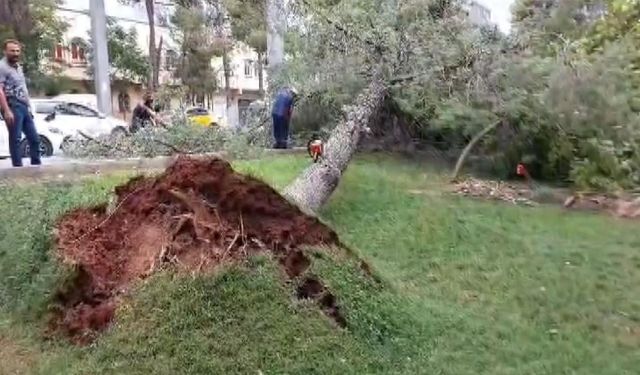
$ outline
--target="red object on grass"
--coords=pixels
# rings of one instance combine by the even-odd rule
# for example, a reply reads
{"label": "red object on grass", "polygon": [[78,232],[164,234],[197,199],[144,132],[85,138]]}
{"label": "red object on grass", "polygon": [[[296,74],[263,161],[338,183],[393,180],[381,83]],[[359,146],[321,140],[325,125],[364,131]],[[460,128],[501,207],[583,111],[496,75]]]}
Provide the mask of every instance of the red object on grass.
{"label": "red object on grass", "polygon": [[308,144],[308,150],[309,154],[316,163],[321,155],[322,157],[323,151],[323,142],[320,140],[310,140]]}

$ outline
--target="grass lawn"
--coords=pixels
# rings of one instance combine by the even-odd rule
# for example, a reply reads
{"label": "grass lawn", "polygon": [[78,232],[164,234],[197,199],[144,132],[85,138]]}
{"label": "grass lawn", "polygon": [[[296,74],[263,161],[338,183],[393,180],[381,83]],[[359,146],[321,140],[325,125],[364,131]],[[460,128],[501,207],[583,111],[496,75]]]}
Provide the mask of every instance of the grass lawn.
{"label": "grass lawn", "polygon": [[[361,275],[354,264],[341,262],[326,254],[314,260],[313,270],[332,288],[347,317],[348,329],[336,329],[314,305],[292,299],[293,287],[282,282],[271,259],[257,256],[245,265],[231,267],[211,276],[186,277],[168,273],[157,274],[137,287],[119,308],[116,324],[93,345],[81,349],[59,341],[42,341],[41,335],[47,303],[63,272],[51,258],[50,231],[54,218],[71,207],[103,201],[111,188],[126,177],[93,180],[76,186],[9,187],[0,192],[0,374],[310,374],[575,374],[638,374],[640,367],[640,234],[637,224],[603,216],[563,212],[557,208],[524,208],[476,201],[442,194],[446,178],[422,166],[382,157],[365,156],[355,161],[321,216],[340,234],[342,240],[368,260],[384,281],[379,285]],[[307,158],[289,156],[236,164],[240,170],[260,176],[276,187],[284,187],[308,162]]]}

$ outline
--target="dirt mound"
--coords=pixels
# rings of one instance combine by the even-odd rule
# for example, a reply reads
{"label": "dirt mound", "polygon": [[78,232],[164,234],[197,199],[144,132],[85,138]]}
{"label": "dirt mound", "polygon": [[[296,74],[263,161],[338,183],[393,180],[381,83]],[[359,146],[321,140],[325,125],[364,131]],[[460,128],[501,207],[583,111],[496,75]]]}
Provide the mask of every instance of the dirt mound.
{"label": "dirt mound", "polygon": [[[182,270],[193,272],[209,270],[221,263],[243,258],[252,253],[268,251],[275,255],[289,278],[295,278],[303,274],[311,263],[298,247],[305,245],[336,244],[338,239],[335,233],[315,218],[304,215],[299,209],[285,200],[273,189],[257,179],[235,173],[228,162],[217,158],[199,159],[181,157],[160,176],[153,178],[136,178],[115,189],[117,198],[111,207],[104,206],[74,210],[61,218],[56,228],[56,245],[63,262],[77,266],[76,277],[68,287],[58,293],[52,328],[65,333],[79,343],[88,342],[113,319],[118,296],[134,281],[149,275],[163,265],[169,263]],[[315,299],[331,317],[339,316],[335,299],[316,278],[318,293],[302,293],[302,297]],[[343,325],[343,317],[335,320]],[[305,283],[311,283],[306,275]]]}

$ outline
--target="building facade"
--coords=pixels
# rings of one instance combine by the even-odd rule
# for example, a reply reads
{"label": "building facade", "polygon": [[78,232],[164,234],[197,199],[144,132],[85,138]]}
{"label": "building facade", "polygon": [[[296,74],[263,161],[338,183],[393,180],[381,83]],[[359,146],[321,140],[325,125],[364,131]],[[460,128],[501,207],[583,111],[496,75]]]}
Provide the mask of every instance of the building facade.
{"label": "building facade", "polygon": [[492,24],[491,17],[491,13],[490,9],[477,1],[471,0],[464,3],[464,7],[468,17],[471,23],[477,26],[489,26]]}
{"label": "building facade", "polygon": [[[72,93],[94,93],[94,82],[87,73],[88,63],[87,47],[90,37],[91,21],[88,12],[88,2],[80,0],[66,0],[58,9],[58,14],[70,25],[64,37],[54,49],[53,60],[54,65],[71,83],[68,91]],[[229,99],[224,89],[220,89],[208,96],[212,99],[200,104],[209,108],[221,123],[237,126],[241,119],[243,110],[249,103],[260,98],[259,83],[258,54],[250,48],[240,45],[229,54],[230,62]],[[129,6],[121,4],[118,0],[105,0],[107,14],[126,30],[135,29],[138,37],[138,46],[143,51],[148,51],[149,37],[149,28],[144,6]],[[111,83],[113,115],[128,120],[134,107],[141,99],[145,89],[142,82],[123,81],[115,77]],[[156,41],[163,40],[159,77],[160,85],[180,85],[174,74],[179,57],[176,46],[173,42],[168,28],[156,25]],[[221,58],[214,58],[211,63],[217,74],[218,87],[225,88],[224,71]],[[171,104],[172,108],[181,105],[181,98],[174,98]],[[266,72],[262,80],[266,83]]]}

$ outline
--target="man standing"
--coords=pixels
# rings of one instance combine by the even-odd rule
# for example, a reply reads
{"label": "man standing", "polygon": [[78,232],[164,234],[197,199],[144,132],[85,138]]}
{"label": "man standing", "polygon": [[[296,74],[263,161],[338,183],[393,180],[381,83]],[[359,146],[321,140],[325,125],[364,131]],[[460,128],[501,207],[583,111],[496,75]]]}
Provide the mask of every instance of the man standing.
{"label": "man standing", "polygon": [[274,148],[279,149],[284,149],[288,148],[289,128],[290,121],[293,111],[293,106],[298,94],[296,88],[284,88],[277,93],[272,111],[273,127],[273,133],[275,140]]}
{"label": "man standing", "polygon": [[16,40],[10,39],[4,42],[4,56],[0,63],[0,108],[8,130],[9,140],[9,146],[13,167],[22,167],[22,154],[19,145],[23,131],[28,141],[30,148],[31,165],[40,165],[39,136],[36,129],[31,112],[29,94],[22,68],[19,63],[21,54],[21,44]]}

